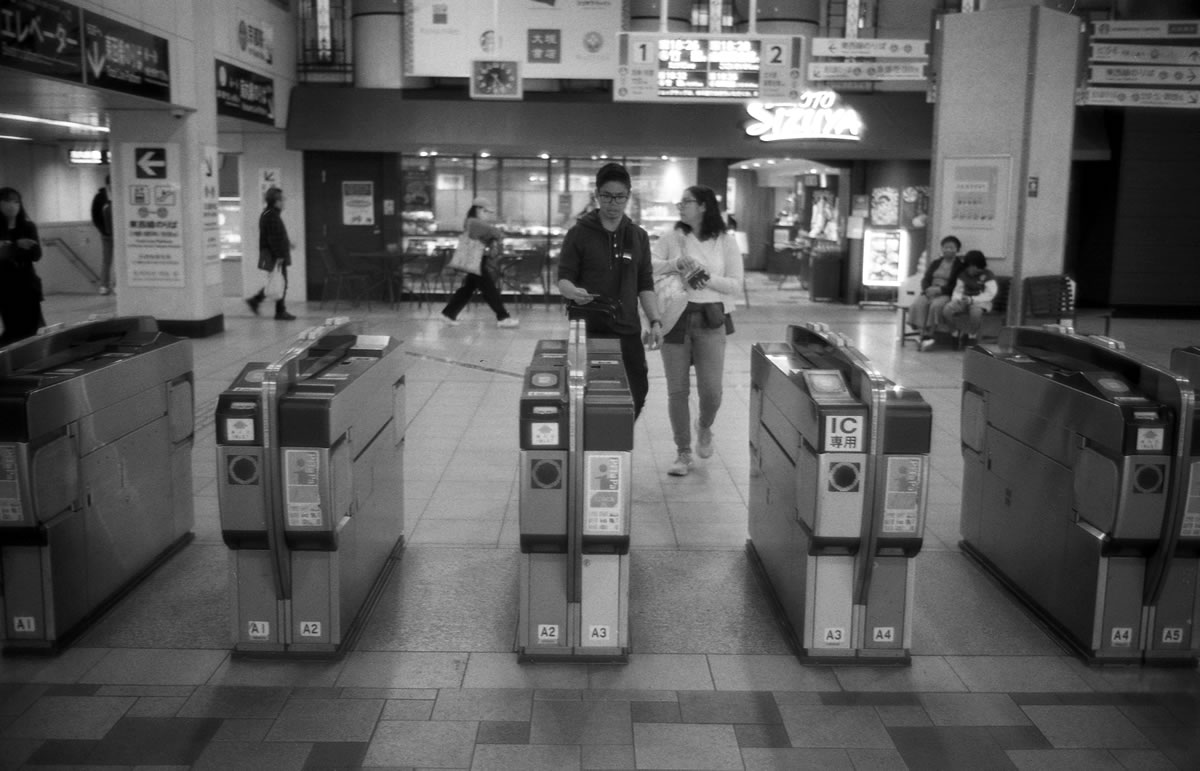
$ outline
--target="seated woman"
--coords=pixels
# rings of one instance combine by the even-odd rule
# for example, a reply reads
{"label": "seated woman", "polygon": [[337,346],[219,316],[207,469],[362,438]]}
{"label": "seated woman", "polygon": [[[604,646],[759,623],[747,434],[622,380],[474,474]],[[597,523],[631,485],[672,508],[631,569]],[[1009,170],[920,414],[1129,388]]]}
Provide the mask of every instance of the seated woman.
{"label": "seated woman", "polygon": [[992,303],[998,293],[998,284],[992,272],[988,270],[985,256],[979,250],[971,250],[964,255],[963,267],[959,274],[950,298],[943,309],[943,318],[960,337],[964,335],[966,344],[973,344],[977,342],[983,314],[992,309]]}
{"label": "seated woman", "polygon": [[949,299],[963,263],[960,255],[961,241],[951,234],[940,242],[942,256],[930,262],[921,280],[921,293],[917,296],[908,310],[908,321],[913,330],[919,333],[921,348],[932,346],[934,329],[942,325],[942,312]]}

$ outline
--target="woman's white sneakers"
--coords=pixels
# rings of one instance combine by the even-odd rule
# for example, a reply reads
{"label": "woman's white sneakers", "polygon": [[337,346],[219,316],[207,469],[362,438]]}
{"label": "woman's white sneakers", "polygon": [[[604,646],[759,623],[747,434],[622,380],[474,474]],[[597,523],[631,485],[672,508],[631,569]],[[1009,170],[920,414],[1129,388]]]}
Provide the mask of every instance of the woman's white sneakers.
{"label": "woman's white sneakers", "polygon": [[686,476],[690,471],[693,464],[693,460],[690,452],[685,451],[679,453],[676,459],[669,468],[667,473],[672,476]]}
{"label": "woman's white sneakers", "polygon": [[519,326],[519,320],[514,317],[508,317],[497,322],[497,327],[502,328],[515,328]]}

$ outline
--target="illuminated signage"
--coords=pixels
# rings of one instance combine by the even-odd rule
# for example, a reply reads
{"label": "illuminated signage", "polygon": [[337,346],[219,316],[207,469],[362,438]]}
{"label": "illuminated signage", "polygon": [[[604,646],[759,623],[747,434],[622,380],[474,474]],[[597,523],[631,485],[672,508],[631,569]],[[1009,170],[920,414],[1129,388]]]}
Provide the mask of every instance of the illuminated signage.
{"label": "illuminated signage", "polygon": [[797,99],[803,90],[803,63],[804,38],[780,35],[733,35],[699,34],[680,36],[649,33],[620,33],[618,68],[613,90],[614,101],[706,102],[744,102],[752,100],[789,101]]}
{"label": "illuminated signage", "polygon": [[808,91],[801,94],[797,102],[783,104],[752,102],[747,105],[747,112],[754,119],[745,126],[746,134],[766,142],[789,140],[824,139],[858,141],[862,139],[863,123],[857,111],[842,104],[837,94],[832,91]]}
{"label": "illuminated signage", "polygon": [[675,38],[659,40],[657,84],[659,97],[680,97],[757,98],[759,94],[759,82],[761,65],[761,41],[745,39],[738,40],[722,39]]}

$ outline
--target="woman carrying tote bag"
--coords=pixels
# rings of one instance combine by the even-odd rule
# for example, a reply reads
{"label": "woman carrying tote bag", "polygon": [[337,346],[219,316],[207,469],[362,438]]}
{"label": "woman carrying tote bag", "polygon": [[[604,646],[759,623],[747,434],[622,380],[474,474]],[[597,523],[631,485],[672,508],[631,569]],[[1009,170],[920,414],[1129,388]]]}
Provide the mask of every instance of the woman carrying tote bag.
{"label": "woman carrying tote bag", "polygon": [[518,319],[511,317],[503,305],[500,293],[488,264],[498,256],[501,242],[504,236],[502,231],[490,223],[494,219],[495,211],[489,199],[477,196],[468,212],[464,225],[465,234],[470,238],[482,242],[485,246],[483,261],[478,274],[466,273],[463,282],[442,311],[446,324],[459,325],[457,317],[477,289],[481,291],[485,300],[497,317],[497,326],[501,328],[516,328],[519,324]]}

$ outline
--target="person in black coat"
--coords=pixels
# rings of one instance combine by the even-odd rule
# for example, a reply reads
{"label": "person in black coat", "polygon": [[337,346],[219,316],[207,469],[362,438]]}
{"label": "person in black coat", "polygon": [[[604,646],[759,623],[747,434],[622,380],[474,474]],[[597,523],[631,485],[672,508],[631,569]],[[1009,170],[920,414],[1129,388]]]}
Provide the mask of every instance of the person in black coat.
{"label": "person in black coat", "polygon": [[[284,206],[284,195],[279,187],[270,187],[264,195],[265,207],[260,216],[259,225],[259,268],[269,273],[279,266],[282,275],[284,287],[282,296],[276,300],[274,318],[278,320],[295,320],[295,316],[287,311],[285,301],[288,283],[287,278],[287,268],[291,263],[291,242],[281,217],[281,212]],[[259,315],[259,306],[266,298],[266,285],[255,294],[245,300],[255,315]]]}
{"label": "person in black coat", "polygon": [[105,186],[100,188],[93,198],[91,206],[91,214],[92,222],[99,232],[102,240],[102,266],[99,293],[105,296],[112,291],[114,285],[112,276],[114,253],[112,204],[109,192],[111,184],[111,177],[106,175]]}
{"label": "person in black coat", "polygon": [[0,347],[34,335],[45,323],[41,308],[43,298],[41,281],[32,265],[41,259],[42,251],[36,227],[25,211],[20,193],[12,187],[0,188],[0,318],[3,322],[3,333],[0,337]]}

